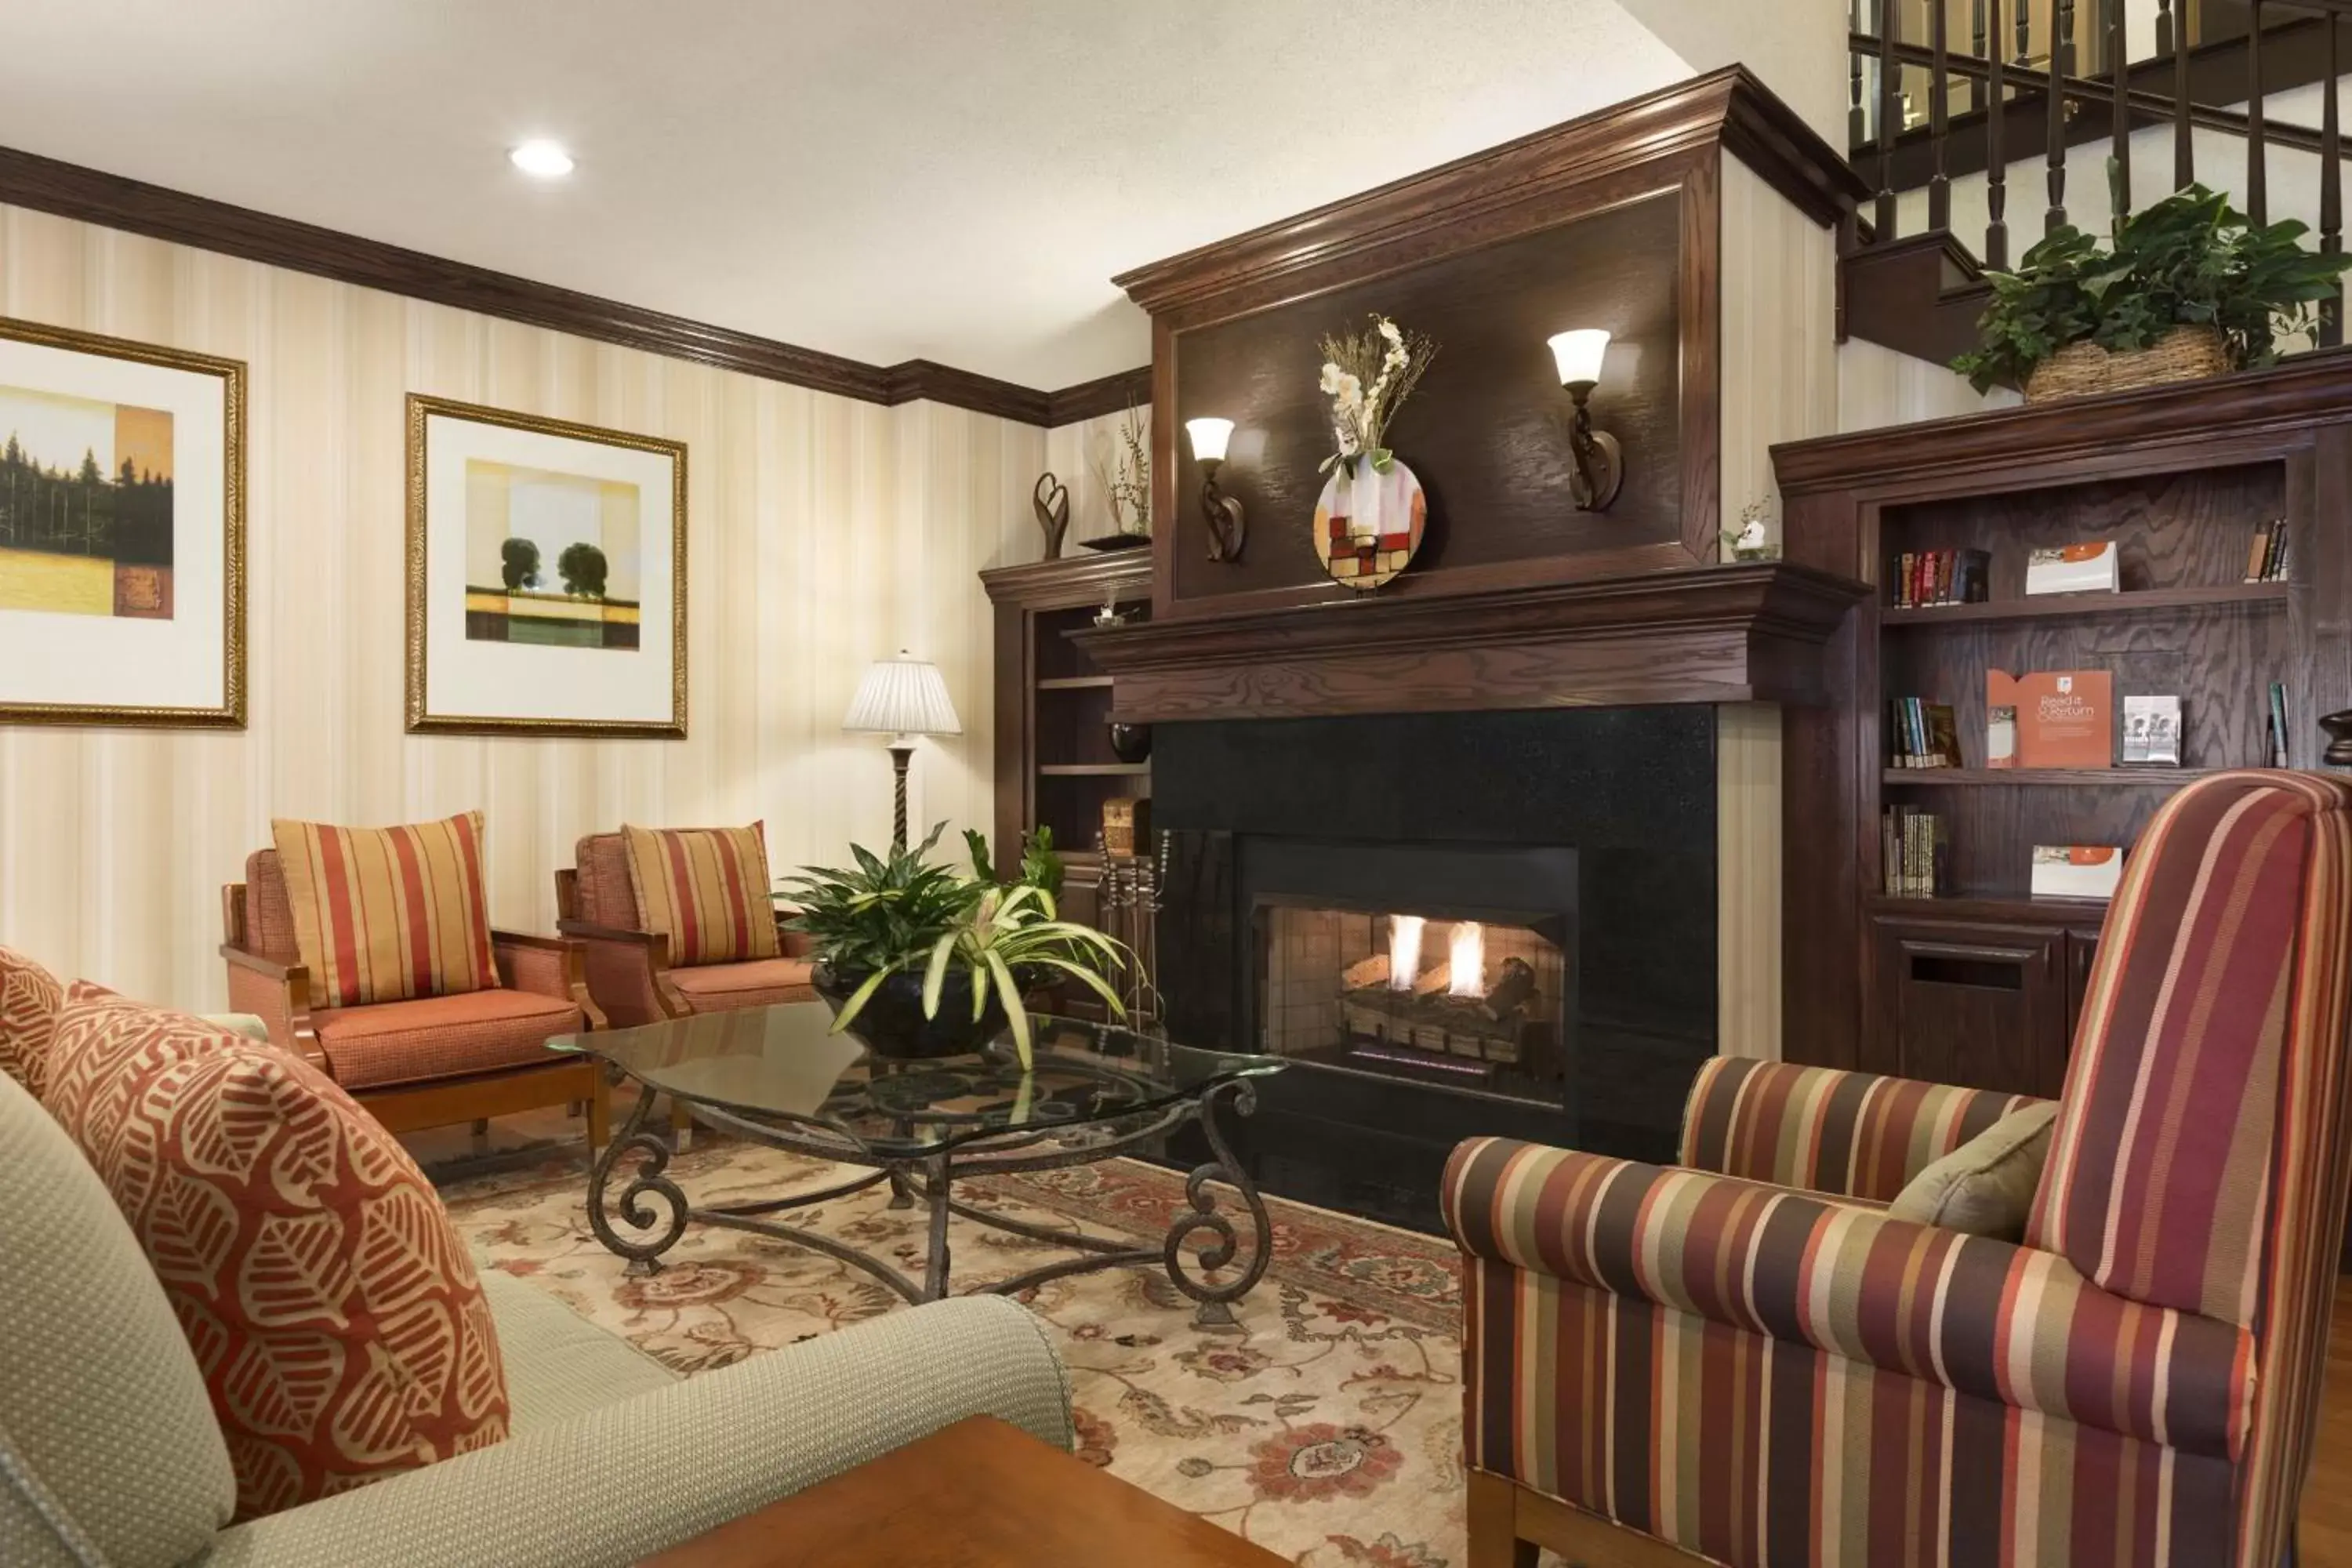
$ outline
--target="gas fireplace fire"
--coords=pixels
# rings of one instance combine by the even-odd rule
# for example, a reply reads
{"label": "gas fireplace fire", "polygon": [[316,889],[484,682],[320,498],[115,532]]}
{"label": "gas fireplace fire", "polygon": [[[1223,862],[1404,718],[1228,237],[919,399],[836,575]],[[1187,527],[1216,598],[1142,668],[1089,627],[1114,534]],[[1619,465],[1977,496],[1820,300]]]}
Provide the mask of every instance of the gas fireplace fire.
{"label": "gas fireplace fire", "polygon": [[1454,918],[1406,911],[1375,912],[1281,902],[1261,907],[1262,1047],[1270,1053],[1555,1102],[1560,1096],[1563,1001],[1567,966],[1560,945],[1541,921]]}

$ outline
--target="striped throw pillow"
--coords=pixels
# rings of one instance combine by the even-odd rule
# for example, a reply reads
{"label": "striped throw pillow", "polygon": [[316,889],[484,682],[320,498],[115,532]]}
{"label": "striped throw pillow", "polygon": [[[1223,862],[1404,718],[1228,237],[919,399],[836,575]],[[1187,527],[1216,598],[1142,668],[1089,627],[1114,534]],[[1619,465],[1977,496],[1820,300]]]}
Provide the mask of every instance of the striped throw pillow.
{"label": "striped throw pillow", "polygon": [[779,957],[781,951],[772,902],[761,825],[740,828],[656,830],[623,826],[633,887],[644,929],[668,937],[671,962],[680,967]]}
{"label": "striped throw pillow", "polygon": [[476,810],[434,823],[374,829],[349,828],[289,820],[275,820],[271,827],[287,884],[299,956],[310,974],[313,1002],[322,1006],[349,1006],[484,990],[499,985],[492,952],[483,858],[484,816]]}

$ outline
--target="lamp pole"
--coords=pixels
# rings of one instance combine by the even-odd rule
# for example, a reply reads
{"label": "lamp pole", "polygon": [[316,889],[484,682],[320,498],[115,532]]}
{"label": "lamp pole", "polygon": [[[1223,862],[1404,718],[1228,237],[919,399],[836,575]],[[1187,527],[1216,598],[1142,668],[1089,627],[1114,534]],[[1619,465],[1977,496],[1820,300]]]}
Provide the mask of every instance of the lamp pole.
{"label": "lamp pole", "polygon": [[888,747],[895,773],[894,823],[892,846],[894,853],[903,852],[907,846],[908,830],[908,784],[909,765],[914,748],[911,737],[902,735],[894,740]]}

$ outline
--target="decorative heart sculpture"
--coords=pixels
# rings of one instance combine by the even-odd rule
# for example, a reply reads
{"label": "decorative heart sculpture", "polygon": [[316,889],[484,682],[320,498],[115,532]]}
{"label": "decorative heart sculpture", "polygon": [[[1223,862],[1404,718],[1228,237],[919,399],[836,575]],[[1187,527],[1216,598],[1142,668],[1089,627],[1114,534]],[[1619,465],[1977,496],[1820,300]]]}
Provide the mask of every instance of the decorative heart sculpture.
{"label": "decorative heart sculpture", "polygon": [[1050,470],[1041,476],[1033,490],[1033,506],[1045,538],[1045,560],[1059,559],[1069,521],[1070,504],[1068,489]]}

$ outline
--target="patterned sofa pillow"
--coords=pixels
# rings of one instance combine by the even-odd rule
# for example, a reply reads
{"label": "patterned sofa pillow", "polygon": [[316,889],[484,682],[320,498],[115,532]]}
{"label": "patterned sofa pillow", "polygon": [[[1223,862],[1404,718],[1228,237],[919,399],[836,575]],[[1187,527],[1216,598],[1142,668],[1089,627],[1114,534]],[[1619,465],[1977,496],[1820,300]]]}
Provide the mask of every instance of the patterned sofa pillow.
{"label": "patterned sofa pillow", "polygon": [[740,828],[654,830],[623,826],[633,889],[645,930],[668,937],[670,963],[681,967],[778,957],[781,950],[770,888],[761,825]]}
{"label": "patterned sofa pillow", "polygon": [[59,983],[40,964],[5,946],[0,946],[0,1068],[37,1098],[41,1094],[56,1013],[63,998]]}
{"label": "patterned sofa pillow", "polygon": [[339,1007],[467,993],[499,986],[487,907],[481,812],[474,811],[433,823],[367,830],[280,819],[271,824],[293,916],[296,946],[310,978],[313,1005]]}
{"label": "patterned sofa pillow", "polygon": [[197,1020],[77,984],[58,1016],[47,1105],[100,1174],[147,1254],[196,1355],[236,1471],[239,1520],[269,1513],[500,1441],[508,1433],[509,1404],[496,1333],[474,1268],[430,1185],[395,1140],[325,1077],[296,1056]]}

